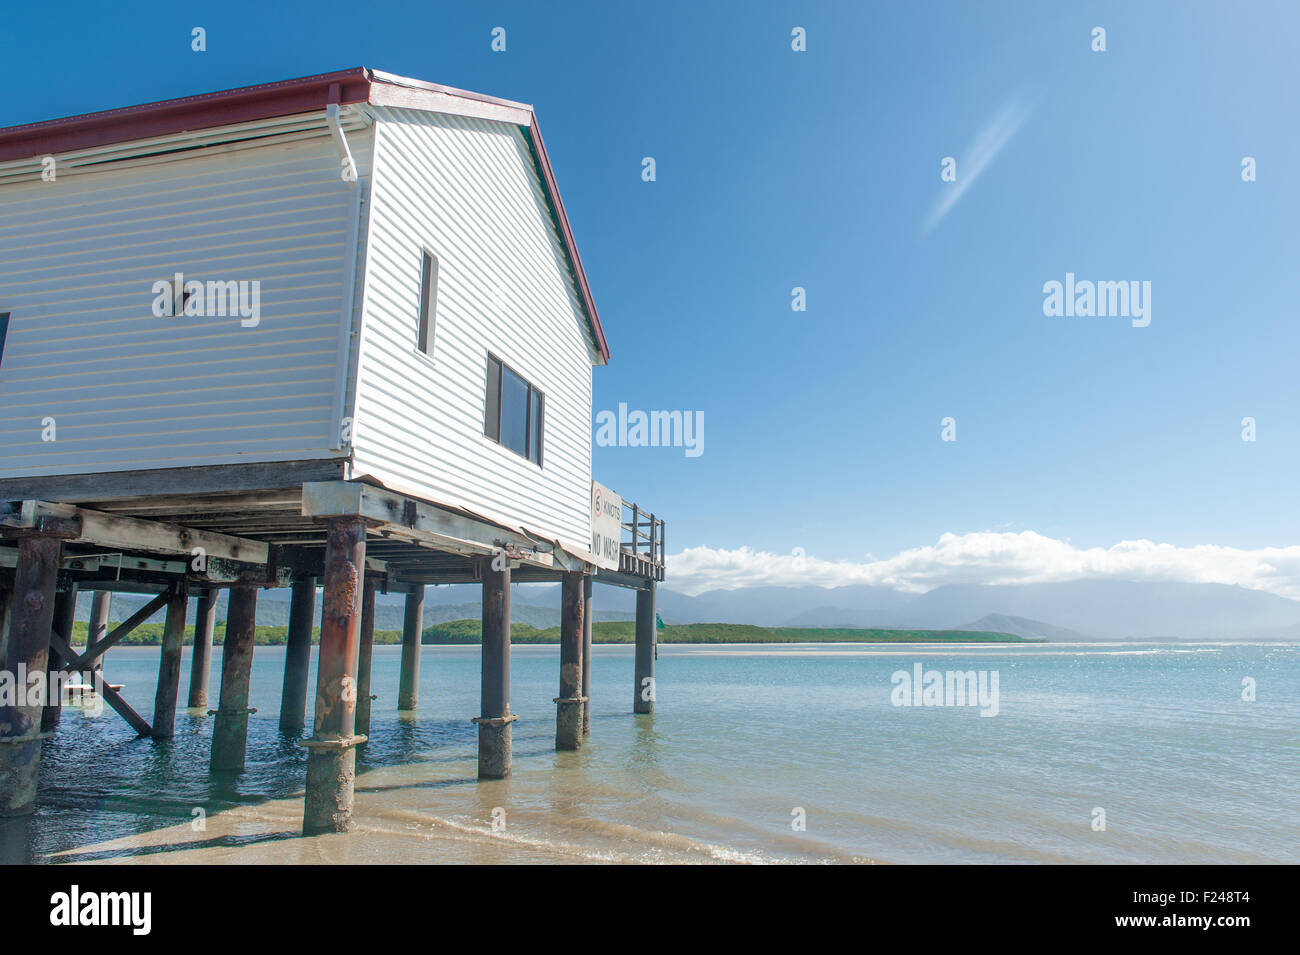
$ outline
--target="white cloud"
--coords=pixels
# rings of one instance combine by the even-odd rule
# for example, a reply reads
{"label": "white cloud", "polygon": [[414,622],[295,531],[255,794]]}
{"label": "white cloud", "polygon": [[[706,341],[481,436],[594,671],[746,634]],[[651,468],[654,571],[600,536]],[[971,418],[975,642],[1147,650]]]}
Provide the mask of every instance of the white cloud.
{"label": "white cloud", "polygon": [[929,233],[947,214],[1011,140],[1033,111],[1034,105],[1018,97],[1012,97],[983,128],[962,154],[957,155],[957,174],[955,182],[944,184],[924,223],[923,233]]}
{"label": "white cloud", "polygon": [[769,585],[834,587],[855,584],[889,587],[916,594],[947,583],[1010,584],[1105,578],[1231,584],[1300,600],[1300,545],[1247,550],[1213,545],[1178,546],[1142,540],[1122,541],[1109,547],[1082,548],[1030,531],[1017,533],[988,531],[961,535],[945,533],[935,544],[906,550],[888,558],[856,562],[822,560],[810,555],[779,555],[744,547],[730,551],[697,546],[668,557],[668,587],[692,595],[709,590]]}

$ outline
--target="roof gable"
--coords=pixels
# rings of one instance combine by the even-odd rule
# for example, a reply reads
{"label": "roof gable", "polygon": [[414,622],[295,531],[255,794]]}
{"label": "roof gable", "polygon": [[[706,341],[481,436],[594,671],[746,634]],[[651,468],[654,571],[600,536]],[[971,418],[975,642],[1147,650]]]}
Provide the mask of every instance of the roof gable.
{"label": "roof gable", "polygon": [[528,105],[359,67],[340,71],[4,128],[0,128],[0,162],[32,159],[110,144],[326,109],[327,105],[368,104],[402,107],[513,123],[524,128],[577,284],[594,348],[606,363],[610,352],[533,109]]}

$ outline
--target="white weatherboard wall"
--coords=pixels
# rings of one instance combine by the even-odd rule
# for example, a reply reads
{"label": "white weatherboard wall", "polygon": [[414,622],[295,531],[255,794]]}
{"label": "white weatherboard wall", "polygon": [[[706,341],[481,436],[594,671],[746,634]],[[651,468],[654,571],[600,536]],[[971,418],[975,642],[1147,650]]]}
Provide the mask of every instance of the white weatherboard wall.
{"label": "white weatherboard wall", "polygon": [[[351,263],[346,261],[357,215],[356,187],[342,182],[334,144],[323,133],[288,144],[206,150],[166,161],[137,161],[61,177],[54,183],[27,181],[0,185],[0,311],[12,313],[0,368],[0,477],[96,473],[135,469],[337,457],[336,382],[340,380],[340,342]],[[261,281],[261,322],[257,328],[241,328],[239,317],[153,317],[153,284],[180,271],[190,280]],[[348,134],[363,177],[369,171],[370,131]],[[57,441],[42,442],[42,418],[55,418]]]}
{"label": "white weatherboard wall", "polygon": [[[592,354],[575,285],[523,132],[513,124],[378,107],[362,328],[356,390],[353,475],[372,475],[398,491],[461,508],[560,542],[566,549],[584,552],[590,549],[591,409]],[[486,361],[490,350],[545,394],[544,462],[542,468],[484,436]],[[425,247],[439,259],[436,320],[431,358],[416,350],[421,255]]]}

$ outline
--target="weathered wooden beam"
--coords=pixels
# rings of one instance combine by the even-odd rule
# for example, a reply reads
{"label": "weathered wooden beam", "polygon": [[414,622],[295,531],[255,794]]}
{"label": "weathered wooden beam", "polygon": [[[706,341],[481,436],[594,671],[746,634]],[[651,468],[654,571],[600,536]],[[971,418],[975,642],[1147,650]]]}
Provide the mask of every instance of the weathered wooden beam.
{"label": "weathered wooden beam", "polygon": [[633,590],[645,590],[650,584],[651,578],[628,573],[600,568],[595,575],[596,582]]}
{"label": "weathered wooden beam", "polygon": [[39,500],[24,500],[19,515],[0,515],[0,527],[16,530],[38,531],[43,522],[59,520],[79,523],[79,528],[73,540],[99,547],[191,556],[200,547],[207,558],[218,558],[260,565],[267,563],[269,552],[267,543],[158,521],[145,520],[77,507],[73,505]]}
{"label": "weathered wooden beam", "polygon": [[319,528],[294,511],[293,515],[277,513],[273,516],[224,515],[219,518],[212,516],[181,514],[163,515],[147,519],[169,521],[191,527],[238,536],[268,533],[287,535],[294,534],[312,536],[319,541],[324,541]]}
{"label": "weathered wooden beam", "polygon": [[520,560],[540,566],[552,566],[559,560],[571,560],[562,551],[549,544],[545,545],[523,534],[359,482],[310,482],[303,485],[302,514],[316,518],[355,515],[370,520],[376,534],[407,540],[439,550],[475,556],[489,556],[504,548],[512,560]]}
{"label": "weathered wooden beam", "polygon": [[[399,564],[394,559],[390,564],[390,583],[398,587],[417,584],[479,583],[483,579],[481,571],[472,566],[456,567]],[[512,568],[512,581],[517,583],[528,582],[561,582],[566,571],[559,567],[543,568],[523,564]],[[638,578],[628,585],[637,588],[644,586],[644,579]],[[485,562],[490,558],[480,558]]]}
{"label": "weathered wooden beam", "polygon": [[46,476],[0,479],[0,500],[22,500],[32,498],[54,501],[141,499],[167,494],[176,495],[295,489],[305,482],[340,480],[343,476],[346,462],[343,456],[330,459],[155,469],[63,476]]}
{"label": "weathered wooden beam", "polygon": [[280,510],[297,514],[300,508],[301,490],[297,487],[253,492],[233,492],[216,494],[186,493],[164,495],[157,494],[135,500],[116,501],[111,499],[100,501],[89,499],[81,502],[84,507],[147,518],[179,513],[189,514],[220,513],[245,515],[270,510]]}
{"label": "weathered wooden beam", "polygon": [[18,502],[0,500],[0,537],[17,537],[46,536],[65,540],[79,537],[82,532],[82,524],[77,518],[62,514],[57,514],[29,512],[29,506],[37,502],[26,500]]}
{"label": "weathered wooden beam", "polygon": [[[120,553],[64,555],[60,569],[76,575],[78,582],[87,585],[84,589],[131,591],[132,582],[146,577],[163,584],[182,576],[199,585],[211,584],[216,585],[250,582],[264,583],[274,586],[281,585],[280,581],[269,579],[265,566],[232,561],[217,557],[208,559],[205,571],[195,571],[189,560],[168,560]],[[0,567],[15,567],[17,548],[0,546]],[[288,577],[284,571],[277,571],[287,584]]]}
{"label": "weathered wooden beam", "polygon": [[471,572],[437,572],[421,573],[417,572],[390,578],[390,586],[403,587],[415,585],[466,583],[481,583],[481,576]]}
{"label": "weathered wooden beam", "polygon": [[123,575],[121,579],[89,578],[76,578],[80,588],[141,596],[154,595],[170,591],[175,584],[176,578],[166,578],[162,577],[144,578],[134,575]]}

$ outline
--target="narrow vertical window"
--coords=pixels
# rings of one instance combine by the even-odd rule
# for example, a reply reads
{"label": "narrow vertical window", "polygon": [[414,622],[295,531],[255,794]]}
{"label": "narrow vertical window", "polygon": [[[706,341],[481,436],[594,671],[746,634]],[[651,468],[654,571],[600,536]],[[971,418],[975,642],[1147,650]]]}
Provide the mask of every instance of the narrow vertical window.
{"label": "narrow vertical window", "polygon": [[4,348],[9,322],[10,313],[4,312],[0,312],[0,364],[3,363]]}
{"label": "narrow vertical window", "polygon": [[539,390],[495,356],[488,355],[484,432],[487,437],[541,466],[543,462],[545,397]]}
{"label": "narrow vertical window", "polygon": [[485,435],[491,439],[500,442],[501,363],[494,356],[488,356],[487,375],[485,427]]}
{"label": "narrow vertical window", "polygon": [[417,348],[425,354],[431,354],[436,318],[436,307],[438,264],[436,257],[426,250],[422,254],[421,285],[417,339]]}

